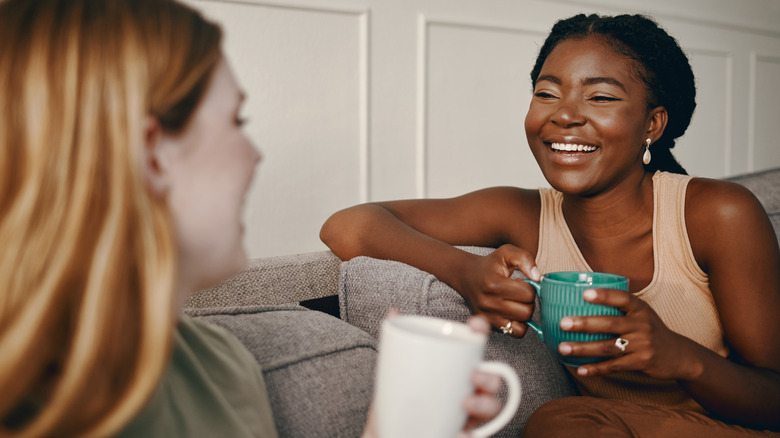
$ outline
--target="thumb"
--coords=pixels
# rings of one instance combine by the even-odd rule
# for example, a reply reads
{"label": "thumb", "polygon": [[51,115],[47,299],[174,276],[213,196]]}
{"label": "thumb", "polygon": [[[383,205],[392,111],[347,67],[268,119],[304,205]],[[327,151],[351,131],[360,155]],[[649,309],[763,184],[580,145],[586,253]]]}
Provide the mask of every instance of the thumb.
{"label": "thumb", "polygon": [[528,278],[535,281],[541,281],[541,274],[535,262],[533,255],[528,251],[512,245],[504,245],[496,251],[500,251],[506,265],[517,268]]}

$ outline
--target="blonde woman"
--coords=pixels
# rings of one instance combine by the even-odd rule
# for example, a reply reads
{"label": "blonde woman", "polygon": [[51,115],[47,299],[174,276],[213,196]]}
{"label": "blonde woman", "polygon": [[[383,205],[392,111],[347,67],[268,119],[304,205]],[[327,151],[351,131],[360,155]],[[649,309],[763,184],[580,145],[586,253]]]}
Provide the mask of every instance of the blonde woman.
{"label": "blonde woman", "polygon": [[[239,109],[244,97],[221,53],[221,30],[187,7],[164,0],[0,0],[0,298],[0,436],[276,436],[262,373],[250,353],[225,332],[179,314],[179,306],[188,293],[214,284],[240,271],[245,263],[240,217],[243,201],[261,155],[242,132]],[[498,404],[491,392],[473,399],[472,418],[494,416]],[[475,322],[486,333],[486,320]]]}

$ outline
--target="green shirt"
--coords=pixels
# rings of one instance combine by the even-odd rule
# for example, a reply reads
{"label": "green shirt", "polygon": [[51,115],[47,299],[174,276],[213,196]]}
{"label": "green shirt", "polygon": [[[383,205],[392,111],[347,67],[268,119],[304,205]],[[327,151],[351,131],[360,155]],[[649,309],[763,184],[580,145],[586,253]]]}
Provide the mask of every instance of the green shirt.
{"label": "green shirt", "polygon": [[172,358],[157,388],[146,405],[132,421],[116,437],[277,437],[267,392],[261,369],[254,358],[237,339],[221,328],[182,315],[176,329]]}

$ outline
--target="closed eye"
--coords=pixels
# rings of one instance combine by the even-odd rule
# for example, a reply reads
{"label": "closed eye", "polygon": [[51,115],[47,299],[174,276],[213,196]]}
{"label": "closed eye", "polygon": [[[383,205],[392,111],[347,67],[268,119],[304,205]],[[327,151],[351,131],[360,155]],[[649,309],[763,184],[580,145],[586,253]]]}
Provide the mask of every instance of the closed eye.
{"label": "closed eye", "polygon": [[534,93],[534,96],[545,99],[549,99],[557,97],[552,94],[544,91],[542,91]]}
{"label": "closed eye", "polygon": [[620,101],[621,99],[609,96],[599,95],[590,98],[591,101],[604,102],[616,101]]}

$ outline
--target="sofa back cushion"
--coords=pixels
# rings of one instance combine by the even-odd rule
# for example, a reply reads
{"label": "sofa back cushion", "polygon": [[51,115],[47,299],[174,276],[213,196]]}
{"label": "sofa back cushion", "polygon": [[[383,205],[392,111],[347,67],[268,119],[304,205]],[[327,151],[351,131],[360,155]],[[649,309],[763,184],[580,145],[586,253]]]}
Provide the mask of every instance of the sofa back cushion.
{"label": "sofa back cushion", "polygon": [[771,169],[747,174],[730,177],[726,179],[740,184],[752,191],[763,205],[773,225],[778,242],[780,243],[780,168]]}
{"label": "sofa back cushion", "polygon": [[276,427],[280,437],[307,437],[316,438],[361,436],[372,397],[376,354],[375,341],[371,336],[335,317],[298,306],[289,305],[199,309],[188,309],[189,314],[207,322],[223,327],[237,337],[254,356],[263,371]]}

